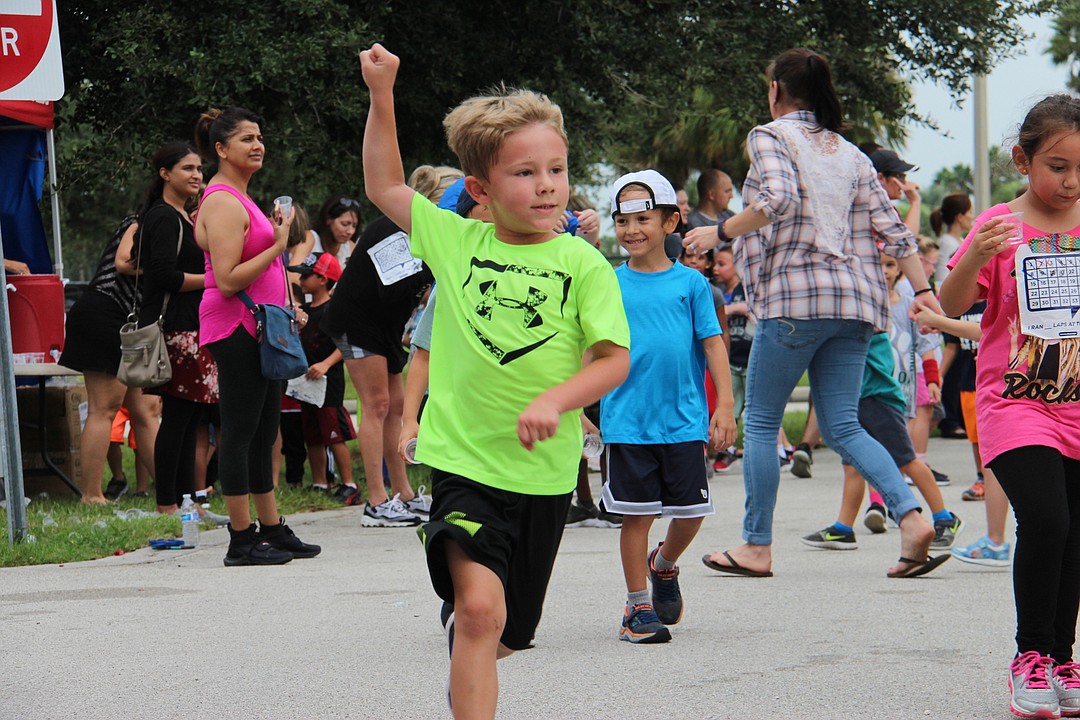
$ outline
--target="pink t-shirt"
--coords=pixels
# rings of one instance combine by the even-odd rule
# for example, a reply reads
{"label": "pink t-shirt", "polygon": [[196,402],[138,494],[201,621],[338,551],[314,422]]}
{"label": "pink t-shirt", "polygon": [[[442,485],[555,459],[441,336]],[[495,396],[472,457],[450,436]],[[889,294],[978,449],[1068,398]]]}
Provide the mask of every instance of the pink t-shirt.
{"label": "pink t-shirt", "polygon": [[[241,324],[253,338],[256,332],[256,324],[253,316],[238,296],[225,297],[218,288],[214,277],[210,253],[205,252],[205,289],[200,307],[200,344],[204,345],[229,337]],[[217,184],[207,188],[202,201],[216,191],[226,191],[238,198],[249,214],[249,228],[244,238],[241,262],[249,260],[274,244],[273,226],[250,198],[231,187],[223,184]],[[283,260],[279,256],[244,290],[254,303],[283,304],[286,300]]]}
{"label": "pink t-shirt", "polygon": [[[1014,246],[995,256],[979,271],[979,298],[988,301],[981,323],[983,334],[977,359],[976,406],[980,452],[985,464],[1004,452],[1029,445],[1052,447],[1070,459],[1080,459],[1080,339],[1069,337],[1048,340],[1021,332],[1019,295],[1030,305],[1028,298],[1039,292],[1041,286],[1058,297],[1068,294],[1066,282],[1075,287],[1077,281],[1058,280],[1047,271],[1045,280],[1031,272],[1020,271],[1021,283],[1017,281],[1016,253],[1021,246]],[[1025,243],[1032,251],[1053,252],[1052,264],[1071,265],[1074,259],[1080,267],[1080,226],[1066,233],[1046,233],[1026,224],[1023,229]],[[972,230],[947,265],[951,271],[968,248],[976,232],[986,220],[1010,212],[1006,204],[999,204],[985,211],[975,219]],[[1023,255],[1020,260],[1024,268],[1034,268],[1034,257],[1025,262]],[[1064,308],[1075,304],[1065,296]]]}

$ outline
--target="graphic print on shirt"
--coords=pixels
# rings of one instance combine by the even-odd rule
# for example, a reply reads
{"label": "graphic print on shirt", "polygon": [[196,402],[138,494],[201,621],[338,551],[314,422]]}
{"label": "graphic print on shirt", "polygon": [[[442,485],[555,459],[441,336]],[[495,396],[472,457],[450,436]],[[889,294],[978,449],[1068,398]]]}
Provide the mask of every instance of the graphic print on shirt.
{"label": "graphic print on shirt", "polygon": [[1009,285],[1004,301],[1016,300],[1020,314],[1009,318],[1009,369],[1006,373],[1002,397],[1037,399],[1050,404],[1080,401],[1080,253],[1075,252],[1080,240],[1069,235],[1056,234],[1032,240],[1016,249],[1012,274],[1016,285]]}
{"label": "graphic print on shirt", "polygon": [[470,272],[462,287],[464,307],[471,308],[473,314],[465,320],[479,342],[503,366],[540,347],[558,335],[544,320],[553,320],[565,311],[572,281],[571,275],[561,271],[518,264],[502,264],[473,257],[470,263]]}

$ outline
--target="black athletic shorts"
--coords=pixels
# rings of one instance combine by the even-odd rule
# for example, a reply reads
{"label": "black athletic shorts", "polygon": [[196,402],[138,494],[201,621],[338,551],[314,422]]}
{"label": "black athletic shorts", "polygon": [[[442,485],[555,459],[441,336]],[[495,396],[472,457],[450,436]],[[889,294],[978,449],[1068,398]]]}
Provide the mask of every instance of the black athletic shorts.
{"label": "black athletic shorts", "polygon": [[607,479],[602,492],[603,503],[609,512],[627,515],[657,515],[680,518],[698,518],[714,514],[706,467],[705,444],[699,441],[681,443],[644,445],[613,443],[605,446],[602,462],[607,465]]}
{"label": "black athletic shorts", "polygon": [[897,408],[872,396],[859,399],[858,421],[867,433],[884,447],[899,469],[915,460],[917,456],[908,430],[905,415]]}
{"label": "black athletic shorts", "polygon": [[432,477],[432,503],[429,522],[420,527],[418,532],[425,547],[430,577],[436,593],[448,603],[454,604],[454,588],[443,542],[449,540],[455,541],[472,560],[494,572],[502,581],[505,592],[507,619],[501,639],[502,644],[513,650],[529,649],[540,618],[547,587],[560,543],[572,493],[550,496],[520,494],[495,488],[439,470],[434,470]]}

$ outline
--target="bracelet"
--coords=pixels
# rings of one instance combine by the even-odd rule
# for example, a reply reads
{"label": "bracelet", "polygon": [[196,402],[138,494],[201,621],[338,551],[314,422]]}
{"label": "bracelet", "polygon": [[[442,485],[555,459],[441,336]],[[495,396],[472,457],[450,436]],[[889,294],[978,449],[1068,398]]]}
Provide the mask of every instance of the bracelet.
{"label": "bracelet", "polygon": [[732,242],[732,239],[725,233],[724,228],[725,219],[721,221],[717,224],[718,246],[728,243]]}
{"label": "bracelet", "polygon": [[932,287],[927,287],[915,292],[913,297],[916,297],[922,294],[927,293],[932,293],[933,291]]}

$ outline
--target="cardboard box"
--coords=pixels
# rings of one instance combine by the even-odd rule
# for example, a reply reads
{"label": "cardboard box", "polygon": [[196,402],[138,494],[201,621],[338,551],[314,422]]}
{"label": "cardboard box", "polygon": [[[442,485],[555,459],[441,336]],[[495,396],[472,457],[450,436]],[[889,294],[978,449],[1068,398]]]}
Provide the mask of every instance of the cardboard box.
{"label": "cardboard box", "polygon": [[[86,389],[80,385],[45,388],[45,436],[49,459],[77,485],[81,482],[81,464],[80,441],[87,410]],[[21,452],[24,471],[24,490],[27,497],[43,492],[56,497],[73,496],[72,490],[56,476],[45,471],[47,466],[41,456],[39,408],[39,389],[35,387],[17,388],[17,398]]]}

